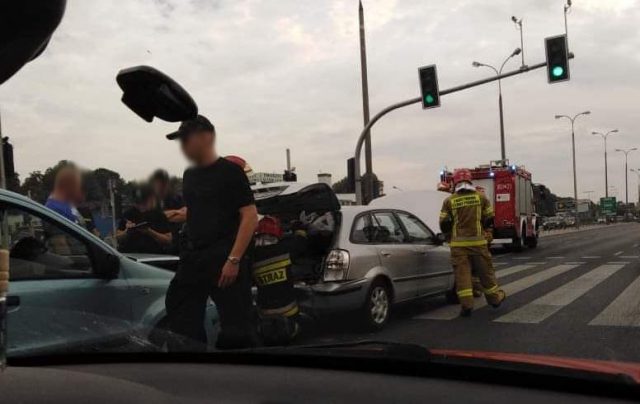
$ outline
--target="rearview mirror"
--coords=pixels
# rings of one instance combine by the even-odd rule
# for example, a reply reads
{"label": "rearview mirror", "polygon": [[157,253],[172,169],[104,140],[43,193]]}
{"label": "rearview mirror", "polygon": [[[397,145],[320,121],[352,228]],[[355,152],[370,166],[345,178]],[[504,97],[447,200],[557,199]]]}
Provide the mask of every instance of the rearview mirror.
{"label": "rearview mirror", "polygon": [[434,242],[438,245],[443,245],[446,241],[446,236],[442,233],[437,233],[434,237]]}
{"label": "rearview mirror", "polygon": [[164,121],[173,122],[183,121],[197,116],[198,108],[194,100],[188,92],[169,76],[150,66],[137,66],[124,69],[117,74],[116,79],[119,86],[123,91],[122,102],[145,121],[150,122],[156,117]]}

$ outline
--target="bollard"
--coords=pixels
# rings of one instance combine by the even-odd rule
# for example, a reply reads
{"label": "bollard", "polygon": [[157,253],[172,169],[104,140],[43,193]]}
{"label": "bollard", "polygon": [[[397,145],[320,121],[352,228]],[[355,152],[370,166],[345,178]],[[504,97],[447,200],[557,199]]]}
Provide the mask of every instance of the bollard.
{"label": "bollard", "polygon": [[7,297],[9,286],[9,251],[2,249],[0,252],[0,370],[4,370],[6,366],[7,336]]}

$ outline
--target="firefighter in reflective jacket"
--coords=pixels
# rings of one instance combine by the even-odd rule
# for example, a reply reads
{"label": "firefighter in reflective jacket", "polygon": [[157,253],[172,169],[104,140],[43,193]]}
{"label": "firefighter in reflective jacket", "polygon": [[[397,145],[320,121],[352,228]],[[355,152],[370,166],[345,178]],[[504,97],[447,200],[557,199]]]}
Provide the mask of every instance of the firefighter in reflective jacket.
{"label": "firefighter in reflective jacket", "polygon": [[454,271],[456,286],[456,290],[461,306],[461,316],[469,316],[472,311],[474,302],[472,280],[472,268],[474,268],[479,278],[487,302],[494,307],[498,307],[505,298],[505,293],[498,286],[491,262],[491,256],[488,250],[485,235],[485,229],[490,227],[493,221],[493,210],[488,199],[473,187],[471,172],[467,168],[453,171],[454,193],[445,200],[440,215],[440,226],[443,233],[451,233],[450,241],[452,264]]}
{"label": "firefighter in reflective jacket", "polygon": [[265,345],[285,345],[291,342],[300,329],[297,320],[299,310],[291,275],[291,260],[287,245],[280,243],[282,232],[278,219],[271,216],[265,216],[259,222],[256,233],[256,243],[254,252],[253,273],[254,282],[257,287],[257,303],[261,336]]}

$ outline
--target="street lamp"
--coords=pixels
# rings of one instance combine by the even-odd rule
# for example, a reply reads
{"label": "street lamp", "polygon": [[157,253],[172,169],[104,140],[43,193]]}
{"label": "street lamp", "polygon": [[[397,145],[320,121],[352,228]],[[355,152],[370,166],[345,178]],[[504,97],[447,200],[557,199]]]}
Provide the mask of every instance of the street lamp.
{"label": "street lamp", "polygon": [[575,214],[575,218],[576,228],[579,228],[578,202],[577,179],[576,169],[575,146],[575,136],[574,125],[575,121],[579,116],[584,115],[588,115],[592,112],[588,111],[584,111],[575,115],[571,117],[567,115],[555,115],[555,119],[559,119],[564,118],[569,119],[571,123],[572,147],[573,174],[574,196],[575,205],[576,209]]}
{"label": "street lamp", "polygon": [[[502,80],[498,79],[499,95],[499,106],[500,128],[501,157],[503,163],[506,159],[505,140],[504,129],[503,106],[501,87],[501,81]],[[522,52],[522,48],[516,48],[504,61],[501,65],[499,69],[497,69],[493,66],[475,61],[471,62],[473,67],[486,67],[491,69],[495,72],[497,76],[500,76],[504,67],[509,60],[514,57],[518,55]]]}
{"label": "street lamp", "polygon": [[632,169],[634,168],[630,169],[631,172],[635,172],[637,176],[638,197],[638,204],[636,208],[636,212],[640,212],[640,168],[638,169]]}
{"label": "street lamp", "polygon": [[627,212],[629,211],[628,203],[628,154],[633,151],[637,151],[637,148],[633,147],[635,148],[625,149],[615,149],[616,152],[620,152],[624,153],[625,157],[625,201]]}
{"label": "street lamp", "polygon": [[598,135],[602,137],[604,141],[604,153],[605,173],[605,197],[608,197],[608,175],[607,152],[607,137],[611,134],[620,132],[617,130],[619,129],[615,129],[605,133],[604,134],[599,132],[594,131],[593,130],[592,135]]}

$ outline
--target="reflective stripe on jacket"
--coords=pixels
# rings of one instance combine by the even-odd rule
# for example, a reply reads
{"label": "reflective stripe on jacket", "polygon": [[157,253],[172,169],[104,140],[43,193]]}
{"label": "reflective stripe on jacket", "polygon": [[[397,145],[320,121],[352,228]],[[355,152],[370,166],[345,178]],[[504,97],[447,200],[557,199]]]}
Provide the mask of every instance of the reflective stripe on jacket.
{"label": "reflective stripe on jacket", "polygon": [[485,196],[476,191],[468,190],[462,190],[452,195],[445,200],[440,214],[440,222],[441,228],[448,227],[444,224],[447,222],[451,223],[451,247],[470,247],[487,245],[487,241],[484,234],[483,224],[494,216],[493,210],[489,201]]}

